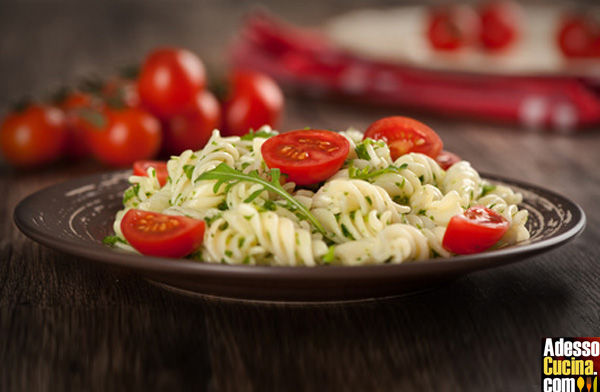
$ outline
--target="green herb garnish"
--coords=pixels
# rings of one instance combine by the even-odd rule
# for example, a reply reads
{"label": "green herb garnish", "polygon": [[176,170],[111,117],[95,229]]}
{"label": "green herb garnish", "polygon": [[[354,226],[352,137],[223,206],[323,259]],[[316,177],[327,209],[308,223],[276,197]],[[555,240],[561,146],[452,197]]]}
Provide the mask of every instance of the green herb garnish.
{"label": "green herb garnish", "polygon": [[246,134],[242,136],[241,135],[241,140],[246,140],[244,141],[252,140],[257,137],[264,138],[269,138],[276,135],[276,133],[274,132],[259,129],[256,133],[252,130],[251,130]]}
{"label": "green herb garnish", "polygon": [[408,168],[408,163],[404,163],[399,167],[392,165],[385,168],[377,170],[372,170],[368,167],[361,169],[356,168],[353,166],[349,166],[349,177],[355,179],[359,179],[366,180],[377,177],[383,174],[390,173],[400,173],[400,170]]}
{"label": "green herb garnish", "polygon": [[496,189],[496,185],[492,184],[484,184],[482,188],[482,192],[480,197],[482,197],[495,190]]}
{"label": "green herb garnish", "polygon": [[323,257],[323,261],[325,264],[329,264],[334,261],[335,253],[334,255],[335,249],[335,245],[330,245],[327,252]]}
{"label": "green herb garnish", "polygon": [[260,184],[262,188],[252,193],[244,202],[249,203],[258,197],[263,191],[270,191],[275,193],[282,197],[287,203],[286,208],[295,213],[303,217],[313,225],[317,231],[327,238],[327,232],[321,224],[315,217],[303,204],[298,201],[283,188],[279,181],[281,176],[280,170],[276,168],[270,170],[269,174],[272,180],[268,181],[260,177],[256,171],[246,174],[232,168],[225,163],[221,163],[215,168],[200,175],[196,180],[217,180],[213,190],[216,194],[222,185],[227,184],[225,190],[226,192],[234,185],[242,181],[245,181]]}
{"label": "green herb garnish", "polygon": [[124,244],[128,243],[121,238],[115,235],[110,235],[103,238],[102,243],[106,245],[113,246],[117,243],[124,243]]}
{"label": "green herb garnish", "polygon": [[195,166],[193,165],[188,164],[183,166],[183,170],[186,176],[189,180],[192,180],[192,177]]}

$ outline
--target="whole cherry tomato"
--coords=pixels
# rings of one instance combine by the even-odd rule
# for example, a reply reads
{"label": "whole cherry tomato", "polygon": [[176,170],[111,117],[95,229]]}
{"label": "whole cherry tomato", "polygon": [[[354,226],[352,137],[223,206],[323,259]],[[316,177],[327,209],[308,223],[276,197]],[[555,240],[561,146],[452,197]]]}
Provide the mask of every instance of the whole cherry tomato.
{"label": "whole cherry tomato", "polygon": [[475,43],[478,37],[480,30],[480,22],[476,13],[470,8],[466,6],[452,6],[443,8],[437,8],[430,11],[427,32],[428,39],[434,49],[444,51],[454,51],[471,45]]}
{"label": "whole cherry tomato", "polygon": [[59,158],[64,148],[67,137],[67,131],[64,113],[57,107],[34,104],[21,111],[15,112],[8,115],[0,127],[0,148],[4,157],[10,164],[20,167],[30,167],[37,166],[51,162]]}
{"label": "whole cherry tomato", "polygon": [[139,96],[143,105],[154,114],[163,119],[182,113],[194,99],[199,91],[205,87],[205,70],[202,61],[193,53],[185,49],[169,48],[162,48],[154,51],[147,57],[141,69],[138,81],[138,88]]}
{"label": "whole cherry tomato", "polygon": [[97,123],[87,128],[87,134],[90,147],[94,156],[103,163],[114,166],[127,166],[138,160],[145,160],[153,158],[159,150],[162,137],[160,123],[156,118],[144,110],[137,108],[114,109],[106,108],[98,113]]}
{"label": "whole cherry tomato", "polygon": [[581,16],[568,16],[563,19],[560,25],[557,38],[559,47],[564,55],[571,58],[582,58],[596,56],[600,55],[600,26],[591,19]]}
{"label": "whole cherry tomato", "polygon": [[454,164],[462,160],[459,156],[451,152],[444,150],[442,150],[435,159],[442,169],[446,170],[452,166]]}
{"label": "whole cherry tomato", "polygon": [[83,118],[86,111],[93,110],[94,100],[90,94],[75,91],[71,93],[61,102],[60,107],[64,111],[66,118],[66,125],[68,133],[65,148],[65,154],[70,158],[75,159],[79,159],[89,155],[90,151],[87,141],[85,130],[86,125]]}
{"label": "whole cherry tomato", "polygon": [[193,102],[184,113],[172,117],[167,121],[165,129],[165,150],[171,154],[179,154],[187,149],[198,150],[202,148],[209,139],[213,130],[219,127],[221,116],[219,104],[216,98],[209,91],[201,91],[193,101]]}
{"label": "whole cherry tomato", "polygon": [[251,129],[255,130],[266,124],[276,128],[281,115],[284,103],[283,93],[277,84],[271,77],[259,72],[241,70],[234,72],[232,79],[232,90],[223,107],[223,131],[225,135],[236,135],[241,136],[245,134]]}
{"label": "whole cherry tomato", "polygon": [[486,4],[479,10],[481,21],[481,31],[480,36],[482,45],[487,49],[493,51],[503,49],[513,44],[517,39],[520,33],[521,15],[521,10],[518,4],[510,1],[493,1]]}

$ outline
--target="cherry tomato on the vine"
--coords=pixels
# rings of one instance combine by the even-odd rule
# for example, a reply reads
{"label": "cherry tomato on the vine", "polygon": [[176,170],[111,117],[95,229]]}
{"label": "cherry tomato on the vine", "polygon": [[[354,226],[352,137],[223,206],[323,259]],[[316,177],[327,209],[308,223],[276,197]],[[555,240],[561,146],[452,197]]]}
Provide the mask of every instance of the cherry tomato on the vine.
{"label": "cherry tomato on the vine", "polygon": [[469,46],[476,42],[480,31],[480,22],[476,13],[470,7],[461,5],[462,6],[452,6],[441,8],[435,8],[430,11],[427,30],[427,36],[432,47],[437,50],[448,51],[454,51]]}
{"label": "cherry tomato on the vine", "polygon": [[84,118],[85,111],[92,110],[94,98],[89,94],[77,91],[70,94],[61,102],[60,107],[64,111],[66,118],[66,122],[68,134],[65,149],[65,153],[69,158],[78,159],[88,156],[90,152],[85,131],[86,126]]}
{"label": "cherry tomato on the vine", "polygon": [[171,154],[179,154],[187,149],[198,150],[202,148],[209,139],[213,130],[219,127],[221,117],[221,113],[219,104],[215,97],[208,91],[199,92],[193,102],[184,113],[172,117],[165,123],[165,138],[164,142],[166,151]]}
{"label": "cherry tomato on the vine", "polygon": [[87,135],[90,147],[95,157],[103,163],[114,166],[127,166],[138,160],[150,159],[154,157],[159,150],[162,137],[160,124],[158,120],[146,111],[138,108],[114,109],[106,108],[99,113],[98,124],[87,127]]}
{"label": "cherry tomato on the vine", "polygon": [[183,112],[205,85],[205,70],[202,61],[193,53],[185,49],[169,48],[162,48],[154,51],[147,57],[141,69],[138,81],[138,91],[142,104],[154,114],[164,119]]}
{"label": "cherry tomato on the vine", "polygon": [[182,216],[167,215],[153,212],[131,209],[124,216],[121,222],[121,230],[126,240],[137,250],[142,254],[162,257],[181,258],[191,253],[202,244],[206,222]]}
{"label": "cherry tomato on the vine", "polygon": [[450,221],[446,229],[442,243],[443,247],[451,252],[458,254],[469,254],[481,252],[487,250],[499,241],[508,229],[509,223],[506,219],[494,211],[482,206],[475,206],[466,210],[464,214],[453,216]]}
{"label": "cherry tomato on the vine", "polygon": [[5,159],[13,165],[21,167],[29,167],[38,166],[58,159],[64,148],[67,137],[67,130],[64,112],[56,107],[34,104],[21,111],[11,113],[5,119],[0,128],[0,148]]}
{"label": "cherry tomato on the vine", "polygon": [[349,143],[346,138],[335,132],[324,130],[298,130],[277,135],[266,140],[263,144],[261,150],[263,158],[269,168],[279,168],[283,174],[288,175],[288,180],[300,185],[308,185],[320,182],[332,176],[341,168],[349,152]]}
{"label": "cherry tomato on the vine", "polygon": [[231,84],[231,91],[224,104],[223,111],[223,131],[225,135],[244,135],[251,129],[255,130],[264,125],[276,127],[281,116],[284,103],[283,93],[275,81],[267,75],[259,72],[240,70],[233,73]]}
{"label": "cherry tomato on the vine", "polygon": [[442,141],[435,131],[426,125],[418,121],[411,118],[399,116],[393,116],[380,119],[371,124],[367,129],[363,138],[368,138],[385,141],[390,149],[391,156],[394,160],[403,155],[410,152],[416,152],[425,154],[435,159],[442,150],[443,146]]}
{"label": "cherry tomato on the vine", "polygon": [[156,177],[160,185],[163,186],[166,184],[168,176],[167,163],[162,161],[139,160],[141,161],[135,161],[133,165],[133,171],[134,175],[139,176],[148,176],[148,168],[154,168],[156,173]]}

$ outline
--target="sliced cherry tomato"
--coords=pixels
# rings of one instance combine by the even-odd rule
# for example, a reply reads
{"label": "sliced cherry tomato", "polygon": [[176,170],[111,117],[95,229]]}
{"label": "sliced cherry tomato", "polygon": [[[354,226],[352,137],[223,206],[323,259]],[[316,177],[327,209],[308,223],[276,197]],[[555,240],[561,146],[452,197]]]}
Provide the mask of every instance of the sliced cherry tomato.
{"label": "sliced cherry tomato", "polygon": [[492,210],[482,206],[475,206],[466,210],[464,214],[453,216],[448,225],[442,243],[443,247],[451,252],[458,254],[469,254],[481,252],[487,250],[499,241],[509,228],[509,222],[503,217]]}
{"label": "sliced cherry tomato", "polygon": [[476,13],[470,8],[466,6],[451,6],[449,7],[432,9],[429,15],[427,34],[429,41],[434,49],[445,51],[451,51],[466,47],[476,42],[480,29],[480,23]]}
{"label": "sliced cherry tomato", "polygon": [[66,97],[66,99],[61,102],[60,106],[66,116],[66,123],[68,134],[65,149],[65,153],[69,158],[76,159],[80,159],[90,154],[90,149],[88,145],[85,130],[86,126],[84,118],[86,111],[90,110],[93,106],[93,99],[91,95],[83,92],[73,92]]}
{"label": "sliced cherry tomato", "polygon": [[220,109],[219,104],[215,97],[208,91],[201,91],[197,96],[193,103],[183,114],[177,115],[169,119],[165,131],[165,150],[171,154],[179,154],[187,149],[198,150],[202,148],[209,139],[213,130],[219,127],[220,121]]}
{"label": "sliced cherry tomato", "polygon": [[251,129],[255,130],[264,125],[276,127],[281,116],[284,103],[283,93],[275,81],[267,75],[259,72],[249,71],[235,71],[232,77],[232,90],[223,107],[223,130],[225,135],[244,135]]}
{"label": "sliced cherry tomato", "polygon": [[600,26],[596,23],[588,18],[581,16],[570,16],[563,19],[557,37],[559,46],[562,52],[566,57],[575,58],[581,58],[590,57],[597,55],[596,50],[596,42],[600,42]]}
{"label": "sliced cherry tomato", "polygon": [[141,69],[138,81],[138,91],[142,104],[154,114],[164,119],[183,112],[193,100],[199,91],[205,87],[205,70],[202,61],[194,54],[188,50],[172,48],[163,48],[152,52],[146,59]]}
{"label": "sliced cherry tomato", "polygon": [[143,160],[134,162],[133,167],[133,171],[134,175],[139,176],[148,176],[148,169],[152,167],[155,169],[158,182],[162,187],[166,184],[168,176],[167,164],[163,161],[153,161]]}
{"label": "sliced cherry tomato", "polygon": [[398,116],[384,118],[374,122],[367,129],[363,138],[368,138],[385,141],[389,146],[392,159],[396,159],[401,156],[407,153],[412,152],[422,153],[435,159],[443,148],[443,143],[439,136],[428,126],[418,121],[411,118]]}
{"label": "sliced cherry tomato", "polygon": [[281,134],[267,139],[263,144],[261,150],[263,158],[269,168],[279,168],[281,172],[288,175],[288,180],[300,185],[308,185],[318,183],[332,176],[341,168],[349,152],[349,144],[346,138],[335,132],[324,130],[299,130]]}
{"label": "sliced cherry tomato", "polygon": [[0,148],[4,157],[10,164],[21,167],[33,167],[56,160],[64,149],[67,137],[67,131],[65,117],[63,111],[55,107],[34,104],[21,111],[10,113],[0,127]]}
{"label": "sliced cherry tomato", "polygon": [[442,169],[446,170],[452,166],[454,164],[462,160],[459,156],[451,152],[444,150],[442,150],[436,158],[436,162],[439,164]]}
{"label": "sliced cherry tomato", "polygon": [[121,230],[126,240],[139,252],[146,255],[176,258],[181,258],[191,253],[199,247],[203,241],[206,222],[182,216],[175,216],[139,210],[131,209],[124,216],[121,222]]}
{"label": "sliced cherry tomato", "polygon": [[106,108],[102,112],[98,112],[98,123],[87,127],[87,135],[90,147],[95,157],[103,163],[114,166],[127,166],[138,160],[152,159],[159,150],[162,137],[160,124],[158,120],[147,112],[139,108],[115,109]]}

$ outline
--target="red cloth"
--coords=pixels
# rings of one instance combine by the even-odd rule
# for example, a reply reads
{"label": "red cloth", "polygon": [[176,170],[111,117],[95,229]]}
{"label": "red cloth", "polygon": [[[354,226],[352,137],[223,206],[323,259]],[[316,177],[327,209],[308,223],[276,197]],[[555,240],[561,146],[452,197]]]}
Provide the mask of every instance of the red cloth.
{"label": "red cloth", "polygon": [[460,115],[520,124],[531,127],[542,127],[568,131],[578,128],[600,124],[600,81],[568,76],[511,76],[450,72],[421,69],[405,65],[372,61],[346,52],[330,43],[326,37],[315,32],[290,26],[262,14],[248,18],[232,48],[232,58],[234,66],[259,70],[270,74],[282,84],[292,86],[314,94],[337,94],[389,105],[409,106],[452,115]]}

